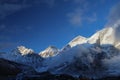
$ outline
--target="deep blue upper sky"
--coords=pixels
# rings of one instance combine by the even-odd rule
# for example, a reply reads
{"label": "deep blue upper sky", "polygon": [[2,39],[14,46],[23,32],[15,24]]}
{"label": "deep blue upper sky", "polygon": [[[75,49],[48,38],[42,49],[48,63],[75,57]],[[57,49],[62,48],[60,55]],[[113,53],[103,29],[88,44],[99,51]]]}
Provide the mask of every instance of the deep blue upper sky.
{"label": "deep blue upper sky", "polygon": [[0,0],[0,51],[4,51],[11,50],[11,48],[14,48],[18,46],[23,45],[29,48],[31,48],[36,52],[43,50],[49,46],[49,45],[53,45],[59,48],[61,48],[65,45],[75,37],[79,35],[87,37],[89,37],[93,34],[98,30],[102,29],[107,24],[108,20],[108,15],[110,14],[112,7],[113,7],[119,3],[119,0],[9,0]]}

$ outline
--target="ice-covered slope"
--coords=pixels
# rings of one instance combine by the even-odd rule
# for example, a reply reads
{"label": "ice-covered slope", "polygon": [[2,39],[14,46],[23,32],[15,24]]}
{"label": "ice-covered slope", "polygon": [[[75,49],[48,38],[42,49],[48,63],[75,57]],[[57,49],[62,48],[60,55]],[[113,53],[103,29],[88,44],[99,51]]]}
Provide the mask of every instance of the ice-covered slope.
{"label": "ice-covered slope", "polygon": [[51,57],[57,55],[57,54],[59,51],[56,47],[52,46],[50,46],[43,51],[39,53],[40,56],[44,58]]}
{"label": "ice-covered slope", "polygon": [[[19,47],[16,49],[10,54],[4,55],[4,53],[0,54],[2,56],[5,58],[19,62],[31,65],[32,64],[35,70],[39,72],[49,71],[50,72],[56,74],[68,74],[74,76],[85,77],[93,79],[93,78],[98,79],[103,77],[112,76],[120,76],[120,63],[119,65],[120,59],[120,41],[118,37],[119,37],[117,30],[120,25],[118,24],[119,25],[114,25],[114,27],[108,27],[101,30],[97,32],[92,36],[88,38],[82,37],[83,36],[78,36],[71,41],[65,46],[60,50],[59,50],[55,47],[51,46],[49,47],[45,50],[40,53],[40,55],[35,54],[33,51],[33,50],[25,48],[26,47]],[[118,36],[116,38],[116,32]],[[42,56],[43,58],[40,57]]]}
{"label": "ice-covered slope", "polygon": [[0,57],[8,60],[23,64],[31,66],[35,68],[36,67],[40,66],[41,65],[41,61],[44,59],[37,54],[31,49],[29,49],[23,46],[20,46],[18,47],[15,49],[14,49],[9,53],[0,53]]}
{"label": "ice-covered slope", "polygon": [[35,52],[31,49],[29,49],[23,46],[19,46],[16,50],[15,52],[22,54],[20,55],[25,55],[34,53]]}
{"label": "ice-covered slope", "polygon": [[118,39],[116,43],[115,31],[115,28],[109,27],[107,27],[97,32],[92,36],[90,38],[86,38],[79,36],[74,39],[63,48],[59,53],[59,54],[51,58],[48,57],[43,63],[44,63],[43,67],[38,68],[37,70],[40,71],[44,71],[46,70],[56,74],[67,74],[77,76],[82,76],[90,78],[96,78],[94,79],[110,76],[120,76],[120,69],[119,65],[120,59],[120,50],[118,46],[120,44],[120,40],[119,42]]}
{"label": "ice-covered slope", "polygon": [[117,35],[119,35],[120,34],[119,31],[116,32],[116,28],[120,27],[120,25],[114,25],[114,27],[107,27],[97,32],[92,36],[89,38],[88,38],[87,42],[91,44],[96,44],[96,43],[102,46],[103,45],[109,44],[110,45],[114,45],[112,46],[119,48],[117,46],[119,45],[120,41],[120,40],[117,40],[117,37],[119,38],[119,36],[117,36],[115,38],[116,33],[118,33]]}
{"label": "ice-covered slope", "polygon": [[87,42],[87,38],[80,36],[78,36],[76,37],[65,46],[62,48],[62,51],[64,51],[68,50],[73,47],[77,45],[86,43]]}
{"label": "ice-covered slope", "polygon": [[81,36],[77,36],[77,37],[73,39],[73,40],[68,43],[71,47],[73,47],[79,44],[82,44],[87,42],[87,38]]}

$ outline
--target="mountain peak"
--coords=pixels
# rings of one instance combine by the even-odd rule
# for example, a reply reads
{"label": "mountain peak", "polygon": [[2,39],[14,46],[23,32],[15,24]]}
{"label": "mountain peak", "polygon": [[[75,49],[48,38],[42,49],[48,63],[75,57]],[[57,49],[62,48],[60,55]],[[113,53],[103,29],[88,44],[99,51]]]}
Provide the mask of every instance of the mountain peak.
{"label": "mountain peak", "polygon": [[79,35],[72,40],[72,41],[76,41],[80,39],[85,39],[87,38]]}
{"label": "mountain peak", "polygon": [[69,42],[69,44],[71,47],[76,46],[76,45],[85,43],[87,40],[88,39],[84,37],[79,35],[80,36],[75,37],[72,41]]}
{"label": "mountain peak", "polygon": [[19,46],[16,48],[17,49],[13,51],[16,53],[20,53],[21,55],[25,55],[34,53],[35,52],[31,49],[27,48],[24,46]]}
{"label": "mountain peak", "polygon": [[45,58],[53,56],[57,54],[59,50],[54,46],[50,46],[43,51],[39,53],[39,55]]}

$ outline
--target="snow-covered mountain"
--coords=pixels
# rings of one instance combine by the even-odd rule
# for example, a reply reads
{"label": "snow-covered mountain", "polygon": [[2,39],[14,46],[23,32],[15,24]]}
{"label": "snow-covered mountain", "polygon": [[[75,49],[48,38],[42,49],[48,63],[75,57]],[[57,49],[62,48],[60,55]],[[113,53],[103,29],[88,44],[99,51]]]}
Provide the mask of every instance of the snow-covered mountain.
{"label": "snow-covered mountain", "polygon": [[87,38],[80,36],[78,36],[76,37],[65,46],[62,48],[62,51],[64,51],[68,50],[73,47],[77,45],[82,44],[87,42]]}
{"label": "snow-covered mountain", "polygon": [[43,72],[48,71],[54,74],[66,74],[78,77],[85,77],[93,79],[97,79],[110,76],[120,76],[120,41],[116,36],[116,28],[118,28],[120,25],[114,25],[114,27],[107,27],[97,32],[92,36],[88,38],[82,37],[83,36],[78,36],[71,41],[59,51],[56,47],[52,46],[49,47],[43,51],[39,53],[39,55],[34,53],[34,51],[30,49],[28,49],[22,46],[12,51],[11,53],[7,54],[4,53],[0,54],[0,57],[14,61],[26,64],[32,65],[37,72]]}
{"label": "snow-covered mountain", "polygon": [[51,57],[57,55],[57,54],[59,51],[56,47],[52,46],[50,46],[43,51],[39,53],[40,56],[44,58]]}
{"label": "snow-covered mountain", "polygon": [[[40,71],[46,70],[56,74],[67,74],[77,76],[82,76],[90,78],[99,78],[109,76],[120,76],[120,69],[119,65],[120,57],[120,46],[119,48],[120,41],[116,40],[115,34],[115,30],[116,31],[114,27],[107,27],[97,32],[92,36],[88,38],[85,38],[81,36],[79,36],[75,38],[71,41],[65,46],[63,48],[55,57],[51,58],[48,57],[43,63],[44,63],[43,67],[41,67],[37,70]],[[119,26],[118,24],[117,26]]]}
{"label": "snow-covered mountain", "polygon": [[73,47],[79,44],[82,44],[87,42],[87,38],[81,36],[77,36],[77,37],[73,39],[73,40],[68,43],[71,47]]}
{"label": "snow-covered mountain", "polygon": [[21,46],[17,47],[16,49],[14,49],[9,53],[0,53],[0,58],[2,58],[12,61],[23,64],[31,66],[35,68],[36,67],[40,66],[42,63],[40,62],[44,59],[42,57],[37,54],[31,49],[29,49],[23,46]]}
{"label": "snow-covered mountain", "polygon": [[29,49],[24,46],[18,46],[16,50],[13,50],[13,52],[17,54],[20,53],[22,55],[33,54],[35,52],[31,49]]}

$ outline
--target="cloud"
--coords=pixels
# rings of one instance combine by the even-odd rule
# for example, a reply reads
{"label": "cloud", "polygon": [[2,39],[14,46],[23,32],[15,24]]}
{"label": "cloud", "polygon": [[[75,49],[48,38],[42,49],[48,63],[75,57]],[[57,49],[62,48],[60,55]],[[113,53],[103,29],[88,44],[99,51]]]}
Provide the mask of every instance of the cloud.
{"label": "cloud", "polygon": [[120,41],[120,2],[118,3],[114,6],[112,7],[109,13],[107,25],[106,23],[105,27],[112,27],[114,30],[114,37],[117,43],[117,41]]}
{"label": "cloud", "polygon": [[93,13],[93,14],[89,16],[85,15],[85,11],[81,9],[78,9],[74,11],[67,14],[68,18],[70,23],[76,26],[81,26],[83,22],[91,23],[97,21],[97,17],[96,13]]}
{"label": "cloud", "polygon": [[117,22],[112,23],[112,26],[111,23],[109,27],[113,27],[114,31],[114,35],[115,41],[116,43],[120,41],[120,20],[115,21]]}
{"label": "cloud", "polygon": [[97,14],[96,13],[92,13],[94,14],[90,17],[87,17],[86,20],[91,23],[92,22],[98,21],[97,20]]}
{"label": "cloud", "polygon": [[[20,3],[16,3],[12,1],[14,0],[8,1],[6,1],[6,0],[2,2],[1,3],[2,0],[0,2],[0,18],[3,19],[7,16],[14,13],[15,12],[27,7],[29,6],[24,4]],[[17,0],[17,1],[18,1],[19,0]]]}
{"label": "cloud", "polygon": [[0,50],[6,49],[11,47],[15,46],[15,43],[9,42],[2,42],[4,43],[0,43]]}
{"label": "cloud", "polygon": [[108,21],[107,26],[112,26],[113,25],[120,20],[120,1],[119,3],[111,8],[108,18]]}
{"label": "cloud", "polygon": [[[72,0],[70,1],[76,6],[75,7],[72,11],[73,12],[68,12],[67,15],[68,19],[70,23],[76,26],[81,26],[83,22],[90,23],[95,22],[97,20],[97,16],[95,12],[91,13],[88,15],[86,15],[89,11],[90,4],[89,1],[85,0]],[[71,0],[65,0],[63,1],[67,2]]]}
{"label": "cloud", "polygon": [[12,14],[25,8],[31,7],[34,6],[39,5],[43,3],[49,5],[50,7],[54,5],[55,1],[56,0],[0,0],[0,19],[3,19],[7,16]]}
{"label": "cloud", "polygon": [[82,19],[82,13],[81,15],[82,11],[81,10],[77,10],[75,11],[67,14],[67,15],[69,18],[69,22],[72,24],[77,25],[81,25],[82,21],[83,17]]}
{"label": "cloud", "polygon": [[53,7],[55,3],[55,0],[43,0],[44,2],[45,3],[49,5],[51,7]]}
{"label": "cloud", "polygon": [[0,31],[4,30],[6,27],[6,25],[2,24],[0,26]]}
{"label": "cloud", "polygon": [[71,1],[73,3],[77,4],[81,4],[86,3],[86,0],[64,0],[64,2],[70,2]]}

